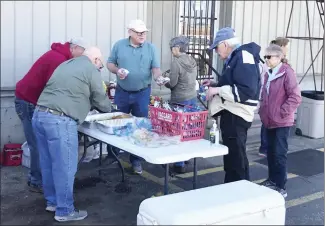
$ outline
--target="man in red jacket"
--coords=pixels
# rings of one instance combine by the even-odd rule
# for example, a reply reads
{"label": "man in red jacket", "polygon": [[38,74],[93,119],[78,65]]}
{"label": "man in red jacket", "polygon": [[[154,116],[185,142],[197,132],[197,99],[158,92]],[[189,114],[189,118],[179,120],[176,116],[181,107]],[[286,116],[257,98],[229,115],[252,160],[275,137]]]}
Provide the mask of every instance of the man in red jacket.
{"label": "man in red jacket", "polygon": [[30,191],[42,193],[42,178],[39,163],[39,151],[37,150],[36,141],[31,122],[37,101],[47,82],[56,68],[65,61],[75,57],[81,56],[88,45],[82,38],[77,38],[63,44],[59,43],[53,43],[50,50],[40,57],[33,65],[25,76],[16,84],[15,99],[15,109],[22,123],[24,132],[30,152],[31,159],[29,176],[28,177],[28,186],[30,187]]}

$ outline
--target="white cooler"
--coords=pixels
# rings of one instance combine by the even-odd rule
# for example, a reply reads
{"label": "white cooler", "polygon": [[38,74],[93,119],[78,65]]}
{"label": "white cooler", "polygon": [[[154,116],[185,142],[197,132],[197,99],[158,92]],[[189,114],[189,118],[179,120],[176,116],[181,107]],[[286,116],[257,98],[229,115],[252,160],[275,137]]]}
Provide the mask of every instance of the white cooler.
{"label": "white cooler", "polygon": [[236,182],[213,186],[184,192],[146,199],[140,205],[137,217],[137,225],[285,225],[285,213],[286,215],[285,201],[282,195],[275,191],[248,181],[244,180]]}

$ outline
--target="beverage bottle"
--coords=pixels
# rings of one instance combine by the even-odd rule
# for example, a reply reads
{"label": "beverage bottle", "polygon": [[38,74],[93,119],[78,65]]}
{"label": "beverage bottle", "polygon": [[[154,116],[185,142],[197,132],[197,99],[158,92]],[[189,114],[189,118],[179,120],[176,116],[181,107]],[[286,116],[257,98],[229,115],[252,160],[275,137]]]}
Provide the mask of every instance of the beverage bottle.
{"label": "beverage bottle", "polygon": [[213,120],[213,125],[211,129],[210,130],[210,144],[213,145],[219,144],[219,131],[217,127],[216,120]]}

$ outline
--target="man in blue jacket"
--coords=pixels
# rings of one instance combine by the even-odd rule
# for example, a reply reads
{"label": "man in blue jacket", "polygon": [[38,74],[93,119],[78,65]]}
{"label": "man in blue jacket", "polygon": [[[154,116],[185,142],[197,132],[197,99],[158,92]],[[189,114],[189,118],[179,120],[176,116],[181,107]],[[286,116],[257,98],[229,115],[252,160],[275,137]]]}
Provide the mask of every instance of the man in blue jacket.
{"label": "man in blue jacket", "polygon": [[244,179],[249,180],[249,165],[246,153],[246,148],[247,132],[251,125],[254,118],[254,111],[256,110],[258,102],[260,85],[259,58],[260,46],[253,42],[247,44],[241,45],[232,28],[227,27],[219,30],[216,34],[215,39],[210,49],[215,51],[224,62],[224,66],[222,71],[222,75],[217,84],[210,81],[204,81],[204,84],[210,86],[207,94],[207,98],[210,102],[210,114],[215,118],[220,115],[220,127],[222,135],[223,144],[227,146],[229,151],[228,155],[224,156],[225,183],[236,181]]}

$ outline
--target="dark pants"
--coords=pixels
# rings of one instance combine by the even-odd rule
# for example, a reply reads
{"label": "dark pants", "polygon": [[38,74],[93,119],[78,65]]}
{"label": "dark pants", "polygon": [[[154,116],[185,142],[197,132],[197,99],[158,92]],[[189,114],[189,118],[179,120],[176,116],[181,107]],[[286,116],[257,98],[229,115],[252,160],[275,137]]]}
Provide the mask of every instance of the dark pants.
{"label": "dark pants", "polygon": [[[114,101],[118,108],[119,112],[127,113],[127,114],[131,113],[133,116],[140,117],[148,117],[149,106],[150,100],[151,89],[149,86],[148,88],[136,93],[127,92],[123,90],[118,86],[115,94]],[[132,164],[136,162],[139,162],[141,159],[136,156],[132,155],[130,155],[130,161]]]}
{"label": "dark pants", "polygon": [[222,136],[223,144],[228,147],[228,154],[224,156],[224,163],[225,177],[224,182],[227,183],[245,179],[246,180],[250,180],[249,169],[249,164],[246,153],[246,148],[247,132],[251,125],[251,122],[246,121],[240,117],[233,114],[228,111],[224,110],[221,114],[220,125]]}
{"label": "dark pants", "polygon": [[280,188],[285,189],[285,185],[287,180],[287,160],[288,144],[288,140],[290,127],[283,127],[281,128],[267,129],[268,149],[267,157],[268,163],[268,171],[269,179],[273,182]]}
{"label": "dark pants", "polygon": [[260,134],[261,144],[259,150],[260,153],[267,154],[267,149],[268,145],[267,138],[267,130],[263,124],[262,123]]}

